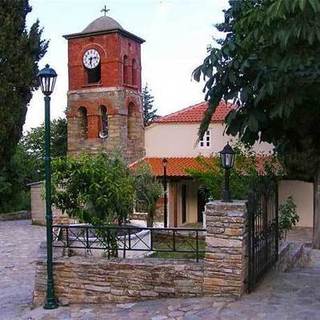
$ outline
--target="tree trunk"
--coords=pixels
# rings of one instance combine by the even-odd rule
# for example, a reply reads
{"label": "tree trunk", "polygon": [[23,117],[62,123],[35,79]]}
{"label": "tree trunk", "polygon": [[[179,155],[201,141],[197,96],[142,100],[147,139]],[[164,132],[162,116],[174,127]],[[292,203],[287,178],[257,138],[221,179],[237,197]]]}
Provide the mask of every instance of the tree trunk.
{"label": "tree trunk", "polygon": [[147,220],[147,227],[151,227],[151,228],[153,227],[154,219],[154,209],[153,209],[148,213]]}
{"label": "tree trunk", "polygon": [[313,234],[313,248],[316,249],[320,249],[320,166],[317,170],[315,177],[314,184],[314,205]]}

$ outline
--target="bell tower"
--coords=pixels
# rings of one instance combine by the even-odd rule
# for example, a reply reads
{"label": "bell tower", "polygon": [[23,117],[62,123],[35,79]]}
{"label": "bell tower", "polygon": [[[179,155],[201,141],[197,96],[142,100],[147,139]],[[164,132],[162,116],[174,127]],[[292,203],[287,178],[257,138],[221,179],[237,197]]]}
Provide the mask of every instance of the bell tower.
{"label": "bell tower", "polygon": [[68,153],[72,155],[83,152],[90,153],[119,151],[129,163],[139,159],[145,155],[144,142],[144,131],[141,92],[141,45],[145,40],[123,29],[119,23],[110,17],[103,16],[90,23],[82,32],[63,36],[68,40],[68,71],[69,81],[67,114],[68,126]]}

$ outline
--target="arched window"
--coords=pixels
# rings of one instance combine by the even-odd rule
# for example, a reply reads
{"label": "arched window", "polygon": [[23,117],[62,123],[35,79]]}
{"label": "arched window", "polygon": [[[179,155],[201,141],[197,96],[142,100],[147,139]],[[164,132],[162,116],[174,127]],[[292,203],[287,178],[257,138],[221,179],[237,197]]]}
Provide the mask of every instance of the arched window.
{"label": "arched window", "polygon": [[124,84],[129,84],[129,78],[128,61],[128,57],[125,55],[123,59],[123,78]]}
{"label": "arched window", "polygon": [[132,62],[132,84],[133,86],[137,86],[138,79],[137,78],[137,64],[135,59],[133,59]]}
{"label": "arched window", "polygon": [[108,119],[107,108],[104,106],[100,106],[100,126],[99,137],[102,139],[106,139],[108,136]]}
{"label": "arched window", "polygon": [[87,113],[87,109],[84,107],[80,107],[78,110],[78,118],[79,132],[80,138],[85,139],[87,139],[88,133],[88,124]]}

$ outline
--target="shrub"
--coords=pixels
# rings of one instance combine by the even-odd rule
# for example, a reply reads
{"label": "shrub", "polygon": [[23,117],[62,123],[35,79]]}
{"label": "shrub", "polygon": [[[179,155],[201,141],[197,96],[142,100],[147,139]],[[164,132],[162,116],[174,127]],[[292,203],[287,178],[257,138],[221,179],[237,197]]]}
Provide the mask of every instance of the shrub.
{"label": "shrub", "polygon": [[[279,178],[282,174],[280,166],[275,157],[270,155],[266,156],[259,155],[259,159],[254,151],[251,148],[239,142],[232,147],[236,153],[235,167],[230,172],[230,188],[233,199],[244,200],[248,198],[248,193],[254,184],[261,180],[262,176],[272,179],[276,179],[276,175]],[[186,171],[201,184],[201,190],[205,190],[207,197],[213,200],[217,200],[221,199],[222,193],[222,189],[224,182],[224,170],[221,166],[219,156],[213,156],[210,158],[198,157],[197,159],[200,169],[190,169]]]}
{"label": "shrub", "polygon": [[55,206],[71,216],[76,217],[85,222],[95,224],[105,224],[116,223],[120,224],[127,218],[128,214],[132,212],[134,196],[134,180],[129,171],[125,163],[119,156],[115,155],[110,156],[104,153],[94,155],[89,155],[85,154],[75,157],[56,159],[53,163],[53,192],[52,201]]}
{"label": "shrub", "polygon": [[286,239],[287,233],[289,231],[299,222],[299,217],[296,211],[296,205],[294,202],[292,197],[290,195],[284,203],[279,206],[279,234],[280,238],[282,238]]}
{"label": "shrub", "polygon": [[148,165],[140,165],[134,173],[135,181],[136,202],[140,208],[144,208],[148,214],[147,223],[148,228],[153,226],[154,216],[156,209],[156,204],[158,200],[163,193],[162,186],[153,175]]}

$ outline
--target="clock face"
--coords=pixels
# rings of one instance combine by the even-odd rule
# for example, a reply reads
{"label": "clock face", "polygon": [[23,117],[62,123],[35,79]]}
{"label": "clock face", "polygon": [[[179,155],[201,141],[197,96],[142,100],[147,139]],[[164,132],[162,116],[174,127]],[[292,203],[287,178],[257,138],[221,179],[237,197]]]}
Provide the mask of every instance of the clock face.
{"label": "clock face", "polygon": [[85,67],[89,69],[93,69],[97,67],[99,65],[100,61],[100,56],[97,50],[93,49],[88,49],[84,54],[83,59],[83,63]]}

